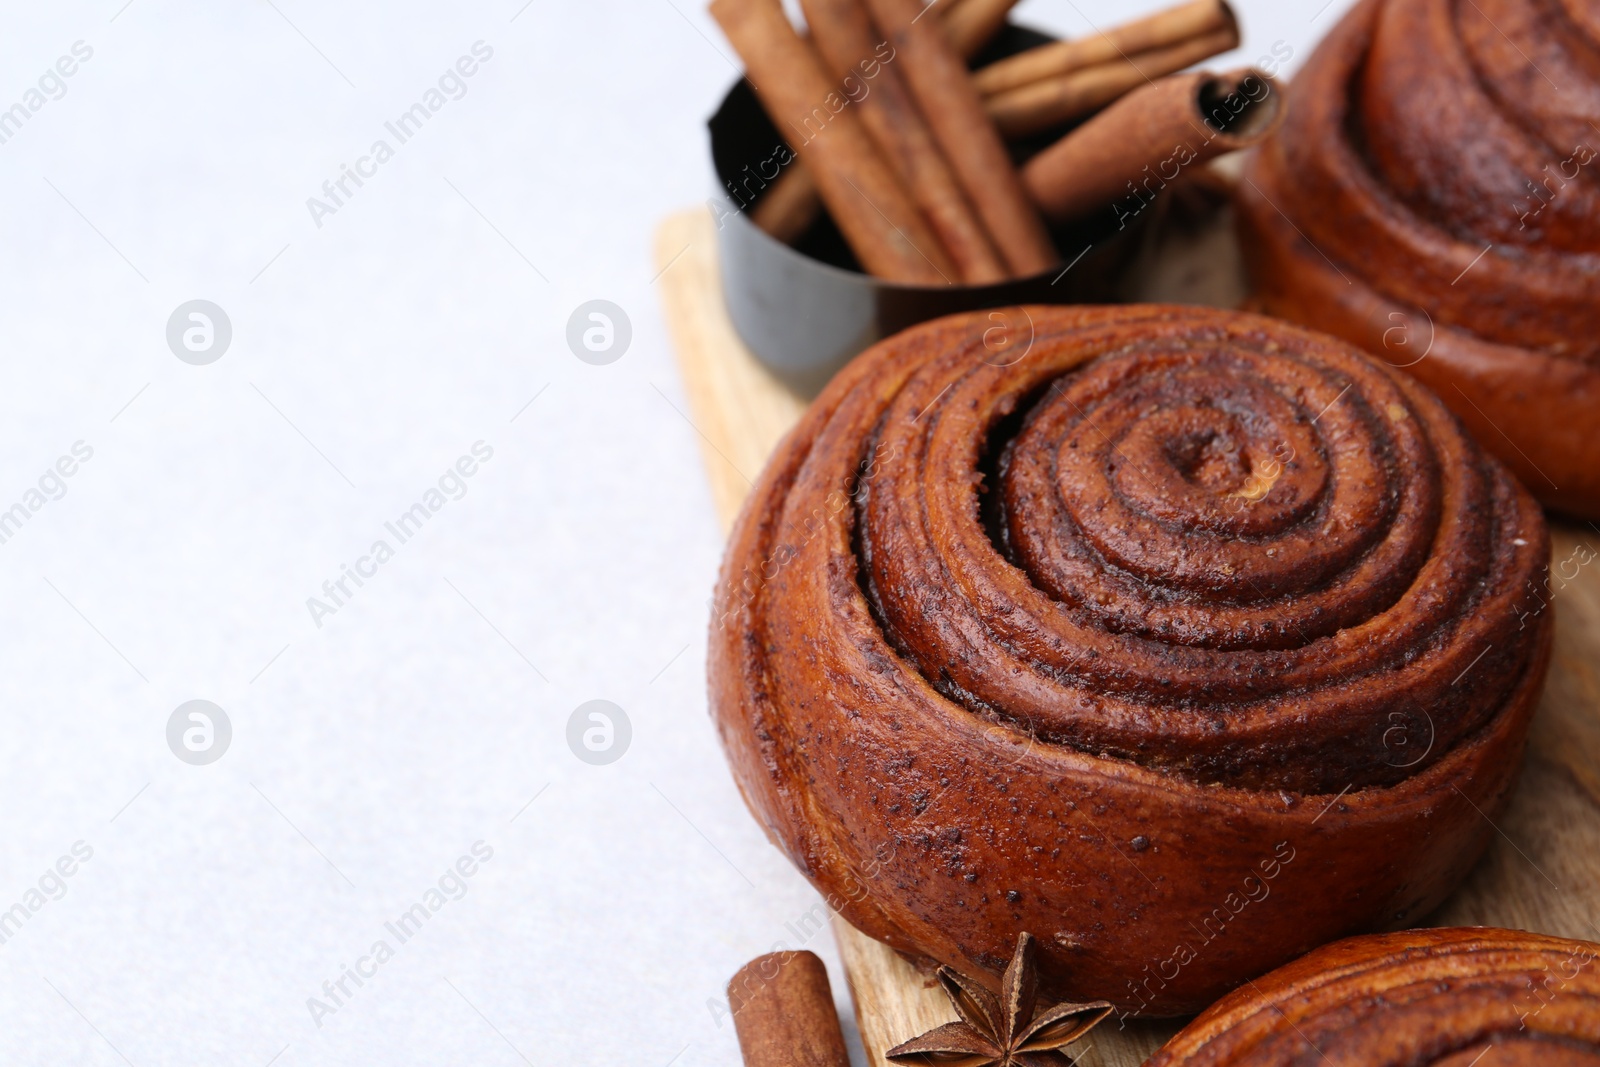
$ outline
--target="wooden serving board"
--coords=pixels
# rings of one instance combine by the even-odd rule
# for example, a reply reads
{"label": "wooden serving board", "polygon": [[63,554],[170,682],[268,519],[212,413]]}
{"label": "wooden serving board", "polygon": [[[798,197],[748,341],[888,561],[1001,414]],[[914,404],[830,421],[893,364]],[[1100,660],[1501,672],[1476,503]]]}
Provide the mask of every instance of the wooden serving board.
{"label": "wooden serving board", "polygon": [[[1463,887],[1429,921],[1435,925],[1494,925],[1600,941],[1600,529],[1555,523],[1549,602],[1557,620],[1553,663],[1544,699],[1535,720],[1521,784],[1487,854]],[[658,229],[655,251],[664,305],[720,518],[726,531],[773,448],[806,407],[806,400],[792,393],[754,360],[733,330],[721,296],[714,225],[707,211],[694,210],[670,217]],[[835,916],[834,930],[855,1003],[859,1028],[872,1067],[889,1067],[884,1050],[956,1017],[941,992],[897,955]],[[1184,237],[1135,288],[1145,297],[1213,304],[1239,291],[1237,257],[1224,228],[1203,244]],[[1176,1023],[1134,1023],[1120,1031],[1110,1022],[1072,1050],[1087,1067],[1138,1067],[1177,1027]],[[1218,269],[1207,271],[1181,265],[1198,251]]]}

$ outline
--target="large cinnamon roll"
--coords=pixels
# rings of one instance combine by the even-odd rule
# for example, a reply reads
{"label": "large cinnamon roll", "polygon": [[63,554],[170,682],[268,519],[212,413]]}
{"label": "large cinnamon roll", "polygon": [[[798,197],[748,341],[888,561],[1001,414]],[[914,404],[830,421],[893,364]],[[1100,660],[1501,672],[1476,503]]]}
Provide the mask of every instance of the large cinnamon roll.
{"label": "large cinnamon roll", "polygon": [[1039,939],[1041,983],[1058,998],[1112,1000],[1124,1009],[1160,1015],[1194,1012],[1240,982],[1335,937],[1418,918],[1439,903],[1479,856],[1513,781],[1549,654],[1550,616],[1536,609],[1550,547],[1539,507],[1422,386],[1332,338],[1241,312],[1151,307],[1022,309],[948,317],[878,343],[839,375],[780,446],[748,499],[725,556],[710,644],[711,707],[744,797],[771,836],[849,922],[902,952],[996,982],[1022,930]]}
{"label": "large cinnamon roll", "polygon": [[1494,928],[1450,928],[1358,937],[1329,945],[1237,990],[1196,1019],[1149,1061],[1146,1067],[1553,1067],[1600,1067],[1600,944]]}
{"label": "large cinnamon roll", "polygon": [[1289,119],[1251,162],[1239,190],[1241,236],[1262,309],[1352,340],[1425,381],[1541,500],[1581,516],[1600,517],[1600,437],[1594,423],[1600,404],[1600,9],[1587,0],[1364,0],[1332,31],[1293,81]]}

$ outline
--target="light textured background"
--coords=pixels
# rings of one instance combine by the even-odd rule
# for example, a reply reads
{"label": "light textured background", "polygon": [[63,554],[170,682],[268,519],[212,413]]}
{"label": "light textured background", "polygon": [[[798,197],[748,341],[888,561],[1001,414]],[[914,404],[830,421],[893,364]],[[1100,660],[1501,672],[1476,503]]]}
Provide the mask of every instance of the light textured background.
{"label": "light textured background", "polygon": [[[797,937],[819,902],[749,819],[726,771],[703,706],[704,623],[721,542],[653,287],[650,236],[656,221],[712,189],[702,124],[734,74],[720,33],[689,0],[344,4],[103,0],[6,5],[0,20],[0,109],[11,104],[80,39],[94,55],[0,152],[0,509],[16,501],[79,439],[94,456],[1,550],[0,909],[18,901],[80,839],[94,855],[0,950],[0,1062],[8,1064],[679,1064],[737,1064],[735,1035],[718,1008],[724,982],[745,959],[780,944],[833,953],[827,936]],[[450,503],[319,630],[305,605],[479,439],[495,449],[461,500]],[[305,204],[480,39],[494,58],[335,215],[316,227]],[[1244,3],[1246,63],[1282,40],[1302,58],[1347,2]],[[168,714],[192,697],[216,701],[232,718],[233,745],[215,765],[188,767],[164,743]],[[624,706],[634,726],[631,749],[610,767],[582,764],[564,742],[569,713],[597,696]],[[625,307],[635,335],[622,360],[599,368],[574,359],[563,338],[572,309],[597,297]],[[194,297],[216,301],[232,319],[232,348],[209,367],[183,364],[165,346],[167,316]],[[403,946],[383,930],[479,839],[495,850],[467,890]],[[1072,35],[1158,5],[1027,0],[1021,20]],[[306,1003],[382,937],[397,954],[319,1028]]]}

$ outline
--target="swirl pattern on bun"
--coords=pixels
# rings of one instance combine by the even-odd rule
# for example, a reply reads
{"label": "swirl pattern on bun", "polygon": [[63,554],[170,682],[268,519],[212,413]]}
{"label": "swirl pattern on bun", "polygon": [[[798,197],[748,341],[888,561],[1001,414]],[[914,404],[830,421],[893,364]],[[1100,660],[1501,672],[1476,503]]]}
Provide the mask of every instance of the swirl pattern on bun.
{"label": "swirl pattern on bun", "polygon": [[1600,1060],[1600,944],[1510,930],[1477,927],[1418,930],[1353,938],[1328,945],[1232,993],[1192,1022],[1148,1062],[1147,1067],[1467,1067],[1596,1067]]}
{"label": "swirl pattern on bun", "polygon": [[[724,561],[710,651],[712,709],[745,798],[782,848],[852,923],[904,952],[996,979],[1019,931],[1036,935],[1047,989],[1161,1015],[1197,1010],[1226,989],[1330,938],[1399,921],[1434,907],[1474,862],[1513,778],[1548,657],[1549,619],[1533,596],[1548,560],[1548,536],[1538,506],[1423,387],[1336,340],[1252,315],[1170,307],[1039,308],[940,319],[874,346],[829,386],[777,452],[746,505]],[[1346,889],[1330,904],[1324,888],[1334,874]]]}
{"label": "swirl pattern on bun", "polygon": [[1289,89],[1291,116],[1250,162],[1238,194],[1241,235],[1260,306],[1269,312],[1349,339],[1423,379],[1541,500],[1581,515],[1600,517],[1600,440],[1591,429],[1600,402],[1600,126],[1600,14],[1584,0],[1364,0],[1327,36]]}

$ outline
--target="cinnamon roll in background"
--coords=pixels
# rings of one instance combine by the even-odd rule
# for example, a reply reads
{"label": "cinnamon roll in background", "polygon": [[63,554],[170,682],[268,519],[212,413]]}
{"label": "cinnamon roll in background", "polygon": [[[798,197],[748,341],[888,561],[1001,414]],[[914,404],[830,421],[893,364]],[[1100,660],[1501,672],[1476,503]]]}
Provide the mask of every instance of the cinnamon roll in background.
{"label": "cinnamon roll in background", "polygon": [[1051,994],[1159,1016],[1195,1012],[1240,983],[1337,936],[1416,921],[1439,903],[1478,858],[1514,779],[1549,655],[1551,614],[1537,610],[1550,544],[1538,505],[1421,385],[1337,340],[1258,316],[1193,308],[1023,308],[937,319],[873,346],[835,379],[780,446],[748,499],[725,556],[710,639],[711,710],[745,799],[774,840],[850,923],[901,951],[996,983],[1021,930],[1039,939],[1041,983]]}
{"label": "cinnamon roll in background", "polygon": [[1600,7],[1587,0],[1365,0],[1331,32],[1290,86],[1290,117],[1247,167],[1238,195],[1242,241],[1261,309],[1352,340],[1421,379],[1545,502],[1583,517],[1600,517],[1600,170]]}
{"label": "cinnamon roll in background", "polygon": [[1147,1067],[1292,1067],[1595,1067],[1600,1058],[1600,944],[1492,928],[1451,928],[1359,937],[1329,945],[1235,991],[1192,1022],[1147,1063]]}

